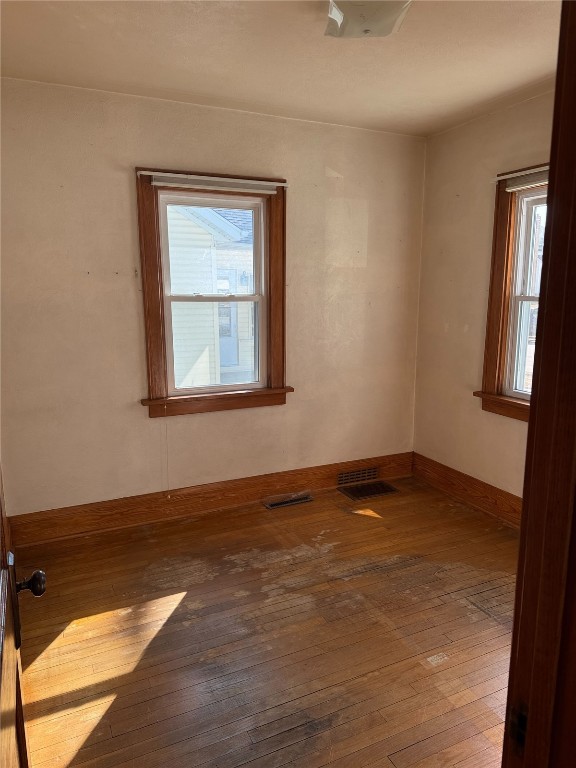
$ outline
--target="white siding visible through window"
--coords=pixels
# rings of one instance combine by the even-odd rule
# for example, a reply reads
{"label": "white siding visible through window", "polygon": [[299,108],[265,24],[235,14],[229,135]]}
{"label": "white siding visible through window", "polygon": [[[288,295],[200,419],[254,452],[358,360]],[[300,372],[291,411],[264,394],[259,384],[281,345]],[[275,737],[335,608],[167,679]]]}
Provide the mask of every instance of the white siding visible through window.
{"label": "white siding visible through window", "polygon": [[[172,308],[172,330],[174,349],[174,379],[176,388],[183,388],[209,386],[211,382],[216,380],[219,366],[219,346],[216,342],[215,325],[217,321],[217,306],[210,304],[183,304]],[[210,253],[214,237],[192,220],[184,217],[175,206],[169,206],[167,213],[170,237],[169,248],[171,282],[172,292],[184,294],[193,292],[193,286],[210,286],[214,277],[214,269]]]}
{"label": "white siding visible through window", "polygon": [[162,204],[161,227],[166,300],[165,306],[171,389],[174,393],[195,389],[207,390],[228,388],[264,386],[263,351],[265,347],[261,320],[265,298],[263,294],[262,201],[258,199],[249,202],[225,199],[218,199],[219,207],[213,206],[196,195],[188,200],[181,195],[166,194],[160,197]]}
{"label": "white siding visible through window", "polygon": [[215,277],[215,268],[211,254],[211,250],[214,245],[214,236],[197,222],[184,216],[182,211],[175,206],[169,206],[167,210],[168,226],[170,235],[169,242],[170,273],[171,281],[171,294],[189,294],[203,289],[209,293]]}

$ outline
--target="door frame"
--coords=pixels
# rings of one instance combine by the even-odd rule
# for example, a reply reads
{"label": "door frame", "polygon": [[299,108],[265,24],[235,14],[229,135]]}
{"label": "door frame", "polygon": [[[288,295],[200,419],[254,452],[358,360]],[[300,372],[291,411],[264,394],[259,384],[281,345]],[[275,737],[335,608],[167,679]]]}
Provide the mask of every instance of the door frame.
{"label": "door frame", "polygon": [[570,768],[574,765],[573,706],[576,701],[576,493],[576,246],[576,2],[564,0],[562,8],[548,195],[549,214],[544,247],[544,258],[524,486],[520,549],[503,758],[503,768]]}

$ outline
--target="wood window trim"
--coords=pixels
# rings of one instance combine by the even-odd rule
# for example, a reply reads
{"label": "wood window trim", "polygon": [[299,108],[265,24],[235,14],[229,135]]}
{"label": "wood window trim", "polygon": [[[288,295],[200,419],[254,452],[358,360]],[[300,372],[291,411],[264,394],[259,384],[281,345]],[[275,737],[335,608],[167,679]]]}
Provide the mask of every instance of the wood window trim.
{"label": "wood window trim", "polygon": [[[148,397],[141,400],[141,404],[149,408],[149,417],[160,417],[286,404],[286,393],[294,391],[285,381],[285,239],[286,225],[284,180],[149,168],[136,168],[138,214],[144,309],[148,383]],[[266,282],[267,298],[267,387],[247,390],[240,386],[238,390],[170,396],[168,392],[164,305],[164,293],[159,216],[158,193],[165,188],[153,186],[151,176],[138,174],[142,170],[160,175],[171,173],[186,175],[241,179],[277,183],[276,194],[270,195],[267,203],[268,266]],[[194,191],[194,187],[187,185],[182,187],[170,187],[170,191]]]}
{"label": "wood window trim", "polygon": [[494,394],[483,391],[476,391],[472,394],[476,397],[481,398],[482,402],[482,410],[523,421],[528,423],[530,410],[530,401],[499,394]]}
{"label": "wood window trim", "polygon": [[[516,195],[507,192],[507,179],[503,178],[497,182],[496,191],[492,256],[486,331],[482,389],[472,394],[482,400],[482,410],[526,422],[530,419],[530,400],[503,395],[506,372],[510,305],[514,267],[514,255],[516,204]],[[501,176],[508,176],[540,168],[543,164],[508,172]]]}

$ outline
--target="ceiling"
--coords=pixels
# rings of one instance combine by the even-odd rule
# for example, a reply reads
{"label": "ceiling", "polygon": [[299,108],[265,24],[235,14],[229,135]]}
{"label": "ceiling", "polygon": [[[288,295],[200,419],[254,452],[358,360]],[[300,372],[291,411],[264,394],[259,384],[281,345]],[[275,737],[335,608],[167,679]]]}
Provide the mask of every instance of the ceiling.
{"label": "ceiling", "polygon": [[553,88],[559,23],[560,3],[555,0],[479,0],[457,1],[415,0],[399,32],[387,38],[339,39],[324,36],[328,2],[158,0],[33,2],[5,0],[2,4],[2,72],[4,76],[244,110],[282,116],[419,135],[429,135],[465,121],[482,112],[543,93]]}

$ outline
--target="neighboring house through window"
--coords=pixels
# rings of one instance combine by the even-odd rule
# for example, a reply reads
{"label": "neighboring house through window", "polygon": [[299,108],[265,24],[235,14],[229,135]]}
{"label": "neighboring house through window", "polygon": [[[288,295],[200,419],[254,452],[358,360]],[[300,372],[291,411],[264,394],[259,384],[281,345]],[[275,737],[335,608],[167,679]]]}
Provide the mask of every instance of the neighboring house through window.
{"label": "neighboring house through window", "polygon": [[484,410],[527,421],[532,383],[536,332],[547,208],[547,188],[548,172],[546,166],[503,174],[498,177],[496,199],[493,249],[482,391],[473,393],[482,399],[482,406]]}
{"label": "neighboring house through window", "polygon": [[152,417],[266,405],[284,404],[287,391],[284,375],[284,263],[285,181],[253,180],[139,169],[137,173],[140,232],[148,353],[149,397],[143,401]]}

